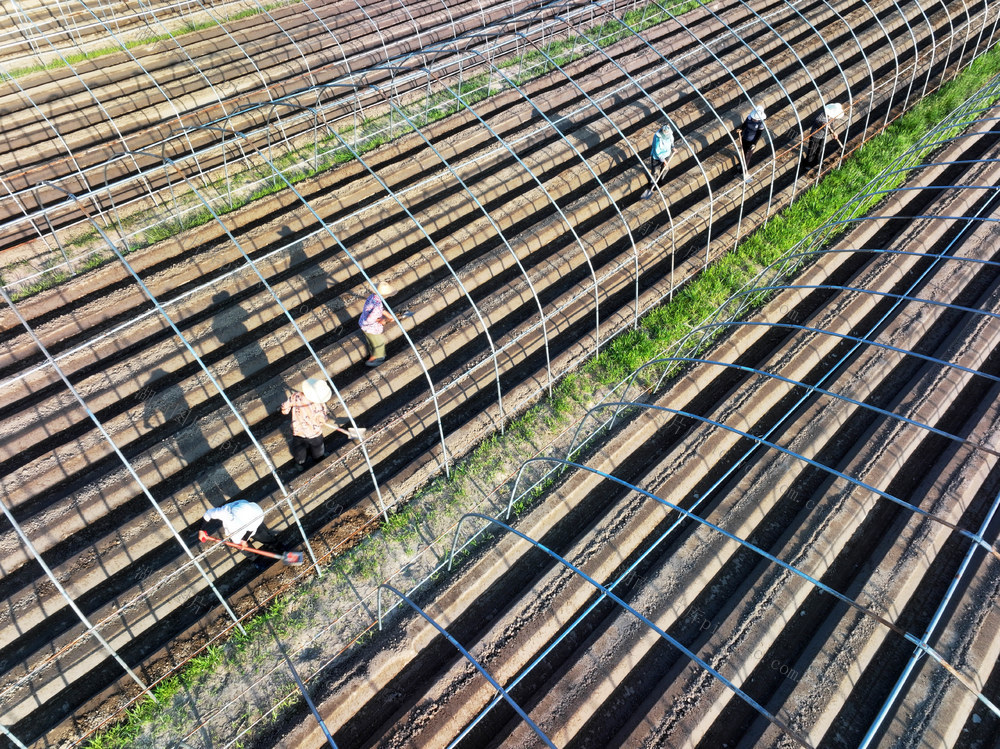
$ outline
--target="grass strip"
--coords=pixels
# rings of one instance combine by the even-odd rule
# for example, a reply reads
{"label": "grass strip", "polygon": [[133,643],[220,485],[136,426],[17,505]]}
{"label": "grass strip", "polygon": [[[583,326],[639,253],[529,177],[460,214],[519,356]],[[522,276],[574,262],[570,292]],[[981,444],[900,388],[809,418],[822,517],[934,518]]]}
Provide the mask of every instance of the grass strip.
{"label": "grass strip", "polygon": [[[671,301],[645,314],[639,329],[625,332],[579,370],[560,379],[551,398],[544,398],[511,423],[503,435],[493,434],[457,464],[450,478],[438,477],[353,549],[330,562],[324,579],[312,579],[281,598],[248,625],[248,635],[236,635],[191,661],[183,673],[165,681],[154,690],[156,701],[144,699],[129,710],[126,719],[89,742],[94,749],[117,749],[128,746],[161,746],[191,730],[191,723],[178,717],[187,714],[187,703],[196,702],[201,715],[225,682],[253,672],[247,661],[262,658],[261,652],[274,645],[268,625],[290,640],[314,626],[316,617],[327,623],[354,605],[351,601],[365,585],[370,591],[410,562],[414,549],[437,543],[447,552],[456,519],[471,509],[481,509],[481,495],[526,458],[535,455],[587,409],[594,397],[647,362],[669,351],[731,296],[754,279],[759,271],[787,253],[827,222],[876,178],[883,190],[902,183],[903,173],[881,179],[915,144],[1000,72],[1000,48],[992,49],[845,160],[843,167],[831,173],[768,223],[686,285]],[[291,681],[272,677],[266,693],[272,698],[266,705],[254,704],[251,698],[240,704],[238,722],[273,722],[278,711],[297,701]],[[371,626],[359,626],[343,648],[371,636]],[[543,490],[538,487],[518,505],[522,509]],[[881,198],[874,196],[861,206],[869,210]],[[352,581],[347,588],[335,582],[346,577]]]}

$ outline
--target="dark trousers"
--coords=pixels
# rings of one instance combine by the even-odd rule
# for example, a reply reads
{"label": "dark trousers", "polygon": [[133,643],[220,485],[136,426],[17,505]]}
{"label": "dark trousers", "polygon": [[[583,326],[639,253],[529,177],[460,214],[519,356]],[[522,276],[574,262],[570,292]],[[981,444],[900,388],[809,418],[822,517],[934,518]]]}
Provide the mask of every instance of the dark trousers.
{"label": "dark trousers", "polygon": [[269,545],[275,543],[277,540],[277,535],[266,526],[266,524],[262,523],[250,538],[260,543]]}
{"label": "dark trousers", "polygon": [[650,189],[654,186],[658,184],[663,177],[666,170],[666,166],[670,159],[669,155],[667,160],[661,161],[652,156],[650,158],[650,168],[651,178]]}
{"label": "dark trousers", "polygon": [[758,136],[755,140],[751,141],[741,140],[746,168],[749,171],[751,164],[751,157],[761,138]]}
{"label": "dark trousers", "polygon": [[320,436],[309,438],[293,436],[291,449],[293,457],[296,463],[300,465],[304,465],[308,453],[315,461],[324,456],[324,438]]}
{"label": "dark trousers", "polygon": [[805,163],[807,167],[812,167],[818,165],[822,156],[828,155],[829,151],[826,147],[826,142],[825,133],[821,133],[812,135],[808,142],[805,157]]}

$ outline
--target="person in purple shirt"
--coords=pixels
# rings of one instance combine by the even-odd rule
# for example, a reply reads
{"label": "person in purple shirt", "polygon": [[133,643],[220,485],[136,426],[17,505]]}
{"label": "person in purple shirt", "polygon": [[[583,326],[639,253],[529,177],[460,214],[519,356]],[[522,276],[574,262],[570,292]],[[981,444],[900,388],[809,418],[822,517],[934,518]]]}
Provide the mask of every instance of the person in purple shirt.
{"label": "person in purple shirt", "polygon": [[359,325],[365,336],[369,352],[369,357],[365,365],[369,367],[376,367],[385,361],[387,339],[384,334],[384,325],[396,320],[384,309],[383,298],[389,296],[396,291],[388,282],[380,282],[377,287],[377,292],[367,297],[359,320]]}

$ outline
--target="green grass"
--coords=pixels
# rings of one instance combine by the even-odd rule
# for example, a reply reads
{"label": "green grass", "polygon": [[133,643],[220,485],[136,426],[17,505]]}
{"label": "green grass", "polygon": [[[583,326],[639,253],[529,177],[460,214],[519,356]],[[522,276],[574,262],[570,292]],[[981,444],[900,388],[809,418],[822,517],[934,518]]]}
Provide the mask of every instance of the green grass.
{"label": "green grass", "polygon": [[65,271],[46,271],[35,281],[29,284],[19,287],[10,294],[12,300],[16,302],[57,286],[62,283],[70,277],[69,273]]}

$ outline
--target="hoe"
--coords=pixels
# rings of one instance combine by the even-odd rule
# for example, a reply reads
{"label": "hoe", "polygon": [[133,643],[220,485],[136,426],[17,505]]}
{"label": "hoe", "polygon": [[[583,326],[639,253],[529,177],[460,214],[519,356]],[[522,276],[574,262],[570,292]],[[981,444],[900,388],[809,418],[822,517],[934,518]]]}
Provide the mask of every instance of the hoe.
{"label": "hoe", "polygon": [[203,543],[207,541],[219,542],[236,549],[280,560],[286,565],[294,566],[303,564],[303,557],[302,552],[290,551],[280,554],[252,548],[244,542],[237,543],[217,538],[210,536],[205,530],[200,530],[198,536],[199,542]]}

